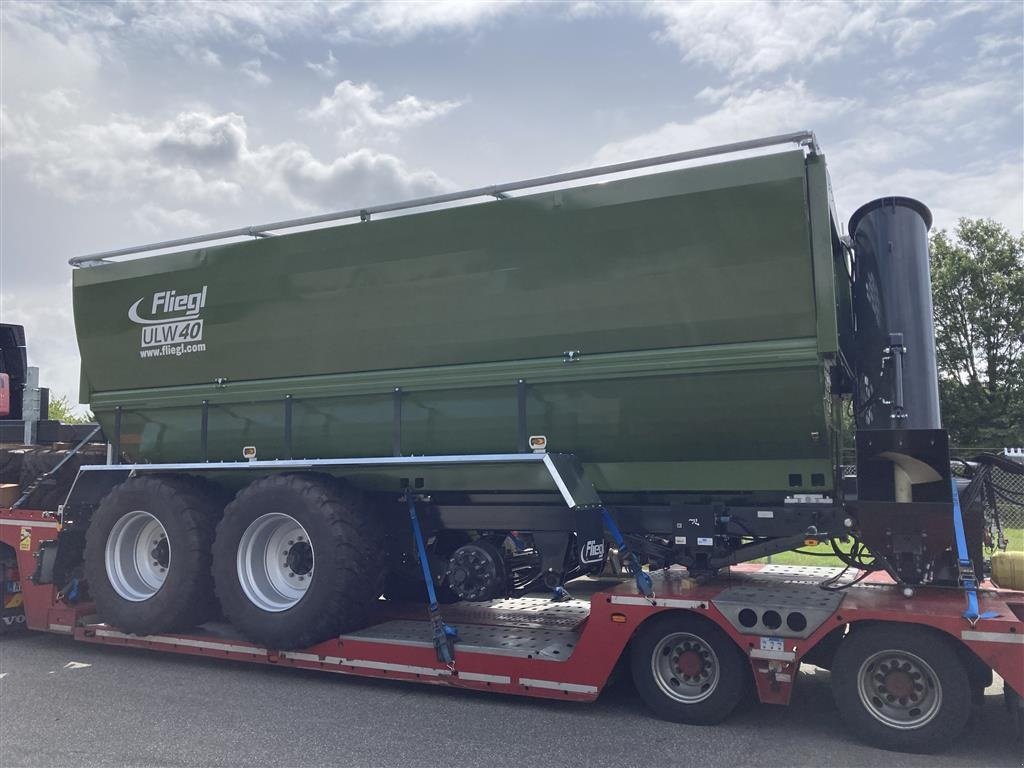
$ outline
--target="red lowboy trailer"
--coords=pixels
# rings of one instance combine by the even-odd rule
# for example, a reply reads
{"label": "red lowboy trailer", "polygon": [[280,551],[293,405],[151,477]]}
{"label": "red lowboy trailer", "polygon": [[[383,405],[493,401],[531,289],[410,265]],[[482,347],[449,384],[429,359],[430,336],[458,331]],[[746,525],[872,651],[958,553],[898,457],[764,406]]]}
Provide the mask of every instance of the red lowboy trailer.
{"label": "red lowboy trailer", "polygon": [[880,747],[926,751],[939,749],[957,736],[994,671],[1005,680],[1007,703],[1020,711],[1017,692],[1024,691],[1024,593],[985,587],[979,594],[981,617],[973,625],[963,618],[964,592],[955,588],[922,587],[910,598],[882,572],[841,590],[822,588],[838,569],[745,565],[699,585],[673,569],[653,575],[654,598],[646,597],[633,582],[598,582],[587,600],[553,601],[545,597],[525,597],[444,606],[444,619],[460,631],[452,664],[440,663],[423,606],[381,600],[377,614],[365,628],[298,651],[272,651],[243,640],[225,624],[209,623],[189,634],[132,635],[97,620],[91,603],[77,600],[77,585],[36,585],[33,580],[41,544],[55,538],[60,526],[54,513],[0,509],[0,543],[16,554],[16,564],[7,559],[3,576],[5,624],[24,623],[29,630],[63,633],[85,642],[427,683],[537,697],[584,701],[596,700],[622,658],[630,659],[633,678],[644,701],[661,717],[711,723],[724,718],[746,695],[768,704],[788,704],[801,662],[831,668],[836,701],[847,723],[862,739]]}

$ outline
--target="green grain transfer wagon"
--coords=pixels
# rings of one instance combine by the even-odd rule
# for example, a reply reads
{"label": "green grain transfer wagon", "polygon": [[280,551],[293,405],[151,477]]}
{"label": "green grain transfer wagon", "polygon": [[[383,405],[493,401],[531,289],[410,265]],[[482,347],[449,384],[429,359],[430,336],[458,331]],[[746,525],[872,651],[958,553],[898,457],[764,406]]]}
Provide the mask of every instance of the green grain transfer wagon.
{"label": "green grain transfer wagon", "polygon": [[[682,564],[696,575],[817,541],[855,540],[844,556],[856,567],[884,567],[906,583],[948,579],[953,567],[948,452],[939,422],[927,257],[928,208],[907,198],[882,198],[859,209],[846,237],[834,211],[825,161],[811,133],[804,132],[566,174],[73,258],[75,321],[82,358],[82,390],[112,446],[109,466],[83,468],[63,508],[60,551],[41,559],[58,576],[81,562],[100,613],[128,631],[159,632],[199,624],[213,588],[225,617],[247,636],[271,648],[300,648],[358,625],[378,596],[479,601],[539,588],[560,592],[566,579],[607,569],[631,571],[643,592],[648,569]],[[857,493],[844,484],[840,459],[842,413],[853,401],[857,429]],[[739,152],[746,157],[637,176],[638,170]],[[449,641],[435,621],[439,657]],[[862,559],[861,540],[870,543],[874,565]]]}
{"label": "green grain transfer wagon", "polygon": [[[831,218],[823,158],[792,151],[478,204],[205,248],[74,271],[75,316],[83,362],[83,397],[111,435],[116,408],[121,408],[120,445],[131,461],[180,462],[199,456],[203,401],[207,403],[208,460],[240,460],[244,446],[254,446],[259,459],[386,456],[393,453],[394,389],[401,389],[401,453],[405,455],[493,454],[519,451],[518,381],[525,382],[526,433],[546,437],[548,451],[574,453],[600,491],[754,491],[830,493],[834,486],[835,434],[829,375],[840,354],[840,317],[848,324],[850,299],[843,256]],[[282,402],[291,397],[292,446],[285,445]]]}

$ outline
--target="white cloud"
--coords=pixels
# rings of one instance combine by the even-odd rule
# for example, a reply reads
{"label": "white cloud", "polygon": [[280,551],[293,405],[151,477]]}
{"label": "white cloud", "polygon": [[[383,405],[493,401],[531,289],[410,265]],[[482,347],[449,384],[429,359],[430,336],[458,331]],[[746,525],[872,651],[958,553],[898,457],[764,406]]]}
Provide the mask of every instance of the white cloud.
{"label": "white cloud", "polygon": [[253,154],[252,165],[261,169],[264,182],[280,195],[289,197],[294,206],[311,210],[337,209],[388,202],[433,194],[451,188],[451,184],[431,171],[411,171],[395,156],[361,149],[328,161],[319,160],[304,146],[287,143],[262,148]]}
{"label": "white cloud", "polygon": [[476,0],[425,0],[418,2],[387,2],[348,4],[336,9],[334,16],[338,23],[338,36],[368,38],[389,42],[403,42],[420,35],[438,32],[470,32],[494,21],[517,9],[521,4],[512,0],[508,2],[480,2]]}
{"label": "white cloud", "polygon": [[1019,156],[983,161],[952,170],[942,170],[901,165],[889,170],[880,165],[867,166],[843,159],[829,160],[833,185],[841,215],[847,216],[860,205],[872,199],[888,195],[901,195],[919,199],[932,210],[935,228],[952,228],[960,217],[975,217],[992,218],[1008,227],[1013,232],[1021,232],[1024,227],[1024,167]]}
{"label": "white cloud", "polygon": [[18,90],[28,93],[49,91],[56,86],[65,89],[79,88],[95,81],[100,67],[105,48],[103,40],[90,32],[78,30],[52,5],[41,3],[2,3],[0,7],[0,63],[7,92],[12,84],[17,84]]}
{"label": "white cloud", "polygon": [[370,134],[377,139],[394,137],[393,132],[409,128],[438,118],[461,106],[459,101],[434,101],[421,99],[412,95],[407,95],[391,103],[381,103],[382,94],[372,83],[356,83],[346,80],[337,84],[331,95],[323,97],[316,108],[306,112],[305,116],[337,127],[339,141],[348,142]]}
{"label": "white cloud", "polygon": [[655,38],[676,45],[686,62],[704,64],[733,75],[744,77],[778,71],[791,66],[833,59],[856,50],[871,39],[882,39],[889,43],[894,56],[905,55],[917,49],[939,25],[935,19],[912,15],[921,9],[931,13],[936,9],[912,4],[884,3],[862,4],[836,1],[830,2],[652,2],[645,5],[640,13],[662,24]]}
{"label": "white cloud", "polygon": [[[426,0],[419,2],[315,2],[311,0],[267,0],[255,3],[196,0],[189,2],[127,0],[116,4],[88,3],[2,3],[4,70],[27,90],[46,83],[81,81],[94,78],[103,60],[120,61],[127,44],[144,48],[169,47],[186,60],[213,67],[218,66],[228,50],[241,48],[262,58],[282,58],[273,45],[295,33],[313,34],[338,41],[358,40],[390,44],[405,42],[421,35],[437,33],[469,34],[524,5],[518,2],[477,2],[473,0]],[[257,81],[261,80],[258,67],[253,66],[246,72]]]}
{"label": "white cloud", "polygon": [[225,123],[242,121],[237,115],[214,116],[185,112],[173,121],[153,127],[132,116],[120,115],[107,124],[78,124],[66,129],[46,130],[28,116],[14,120],[5,111],[5,127],[11,125],[12,142],[4,142],[5,157],[25,163],[28,177],[38,186],[63,199],[75,200],[87,197],[111,200],[133,199],[143,195],[157,195],[187,200],[221,201],[238,199],[239,185],[212,172],[199,162],[214,156],[225,140]]}
{"label": "white cloud", "polygon": [[185,60],[190,62],[197,63],[213,68],[219,68],[222,64],[220,56],[209,48],[204,46],[199,46],[184,42],[178,42],[173,45],[174,51]]}
{"label": "white cloud", "polygon": [[79,96],[78,92],[72,89],[66,89],[56,88],[41,94],[35,98],[37,103],[46,110],[54,113],[74,111],[78,105],[76,103]]}
{"label": "white cloud", "polygon": [[154,203],[148,202],[133,211],[132,216],[141,231],[149,235],[168,235],[166,236],[192,234],[211,225],[210,219],[196,211],[185,208],[173,209],[168,209]]}
{"label": "white cloud", "polygon": [[604,164],[682,151],[815,127],[849,112],[857,103],[851,99],[839,97],[826,97],[815,94],[801,81],[788,81],[779,87],[753,90],[741,95],[734,93],[728,95],[716,94],[718,108],[687,123],[672,122],[629,139],[604,145],[595,154],[594,163]]}
{"label": "white cloud", "polygon": [[247,127],[245,119],[236,113],[216,115],[198,111],[182,113],[156,131],[154,149],[163,158],[187,166],[200,167],[221,166],[238,160],[247,142]]}
{"label": "white cloud", "polygon": [[449,183],[429,171],[409,169],[397,157],[363,148],[327,160],[316,157],[307,147],[294,141],[251,147],[246,119],[235,113],[215,114],[203,111],[183,112],[170,121],[154,122],[122,114],[106,125],[84,124],[48,132],[28,116],[15,119],[2,110],[5,160],[22,163],[29,178],[38,186],[63,199],[146,200],[151,206],[141,208],[136,221],[144,226],[185,226],[197,221],[187,213],[196,202],[221,207],[270,198],[304,210],[377,203],[448,189]]}
{"label": "white cloud", "polygon": [[328,50],[327,58],[322,62],[305,61],[305,66],[320,76],[327,78],[334,78],[337,68],[337,60],[334,55],[332,50]]}
{"label": "white cloud", "polygon": [[244,39],[243,43],[245,46],[261,56],[265,56],[270,58],[281,59],[280,55],[270,49],[267,43],[267,39],[263,33],[256,32]]}
{"label": "white cloud", "polygon": [[[1019,95],[1013,87],[1011,79],[935,84],[907,93],[898,91],[886,102],[867,104],[849,99],[826,97],[812,91],[802,82],[789,81],[783,86],[741,92],[739,87],[706,90],[700,100],[712,103],[712,109],[688,122],[671,122],[645,133],[600,147],[592,161],[596,164],[612,163],[809,128],[817,130],[820,138],[836,134],[836,139],[822,141],[842,222],[860,204],[884,195],[904,195],[920,199],[932,209],[937,227],[951,227],[960,216],[994,218],[1017,232],[1024,223],[1024,165],[1020,151],[995,153],[995,133],[1011,119],[1019,123]],[[855,115],[863,129],[850,131],[849,115]]]}
{"label": "white cloud", "polygon": [[252,80],[256,84],[262,86],[270,85],[271,79],[262,69],[262,61],[259,59],[252,59],[241,64],[239,71],[244,75]]}

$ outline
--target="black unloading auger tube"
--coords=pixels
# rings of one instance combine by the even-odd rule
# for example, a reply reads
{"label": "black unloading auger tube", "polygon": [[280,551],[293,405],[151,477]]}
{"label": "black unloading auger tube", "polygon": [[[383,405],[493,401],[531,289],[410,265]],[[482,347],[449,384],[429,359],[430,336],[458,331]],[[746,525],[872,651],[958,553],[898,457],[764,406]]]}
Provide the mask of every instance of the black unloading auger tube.
{"label": "black unloading auger tube", "polygon": [[862,429],[937,429],[941,428],[928,251],[928,232],[932,223],[931,213],[921,202],[905,197],[888,197],[875,200],[859,208],[850,219],[849,230],[855,248],[856,258],[853,300],[856,320],[855,351],[857,426]]}
{"label": "black unloading auger tube", "polygon": [[981,522],[954,503],[947,434],[941,425],[928,248],[932,216],[926,205],[906,197],[885,197],[861,206],[850,219],[849,230],[854,246],[853,304],[856,328],[854,342],[854,398],[857,433],[857,500],[849,505],[862,539],[872,553],[883,558],[896,580],[908,584],[928,583],[967,584],[974,579],[969,562],[980,558]]}

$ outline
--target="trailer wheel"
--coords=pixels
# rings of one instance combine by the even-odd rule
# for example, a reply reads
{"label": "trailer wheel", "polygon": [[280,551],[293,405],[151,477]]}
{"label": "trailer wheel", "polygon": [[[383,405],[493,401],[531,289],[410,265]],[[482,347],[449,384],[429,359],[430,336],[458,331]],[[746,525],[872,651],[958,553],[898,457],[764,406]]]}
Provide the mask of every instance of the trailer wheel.
{"label": "trailer wheel", "polygon": [[215,611],[210,555],[215,519],[220,509],[188,479],[153,477],[135,477],[117,486],[103,499],[93,515],[86,533],[84,572],[99,615],[106,621],[130,633],[149,634],[187,629],[210,619]]}
{"label": "trailer wheel", "polygon": [[264,477],[244,488],[226,509],[214,543],[214,579],[221,606],[227,619],[250,640],[270,648],[281,650],[306,647],[362,625],[381,592],[383,528],[364,495],[328,476],[290,474]]}
{"label": "trailer wheel", "polygon": [[843,718],[858,737],[870,745],[897,751],[931,753],[947,747],[962,732],[970,717],[972,705],[970,680],[966,669],[954,649],[940,636],[928,630],[914,627],[869,626],[851,631],[838,649],[832,671],[832,685],[835,702]]}
{"label": "trailer wheel", "polygon": [[699,616],[684,614],[668,614],[652,619],[641,626],[631,644],[631,666],[634,683],[644,703],[660,717],[671,721],[695,724],[714,724],[726,718],[740,702],[748,687],[749,676],[748,663],[735,643],[720,629],[711,622]]}

